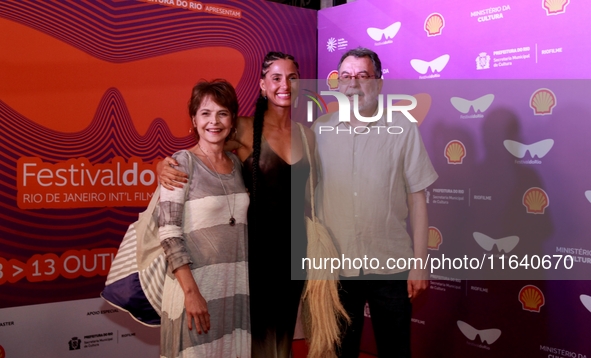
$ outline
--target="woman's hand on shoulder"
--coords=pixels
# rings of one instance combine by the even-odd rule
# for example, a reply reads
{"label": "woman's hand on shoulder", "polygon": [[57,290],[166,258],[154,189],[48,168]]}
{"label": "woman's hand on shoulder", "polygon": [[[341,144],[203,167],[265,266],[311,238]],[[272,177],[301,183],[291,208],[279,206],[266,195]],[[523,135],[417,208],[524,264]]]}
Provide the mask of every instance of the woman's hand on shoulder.
{"label": "woman's hand on shoulder", "polygon": [[188,174],[178,170],[173,167],[178,166],[178,162],[174,159],[170,157],[166,157],[166,158],[159,162],[158,163],[156,168],[160,184],[165,188],[169,190],[174,190],[175,187],[179,188],[183,188],[184,184],[188,182]]}

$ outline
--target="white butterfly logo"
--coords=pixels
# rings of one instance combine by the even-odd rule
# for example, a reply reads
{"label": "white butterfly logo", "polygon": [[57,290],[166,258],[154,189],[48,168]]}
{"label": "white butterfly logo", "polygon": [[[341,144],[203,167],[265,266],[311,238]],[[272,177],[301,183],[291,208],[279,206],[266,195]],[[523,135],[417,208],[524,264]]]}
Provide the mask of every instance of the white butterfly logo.
{"label": "white butterfly logo", "polygon": [[499,252],[504,251],[504,253],[508,253],[514,249],[519,242],[519,236],[510,236],[498,239],[494,239],[484,234],[478,232],[474,232],[473,236],[475,240],[483,249],[487,251],[491,251],[495,245],[496,245]]}
{"label": "white butterfly logo", "polygon": [[585,192],[585,195],[588,201],[591,202],[591,190],[589,190]]}
{"label": "white butterfly logo", "polygon": [[493,344],[501,335],[501,330],[495,328],[482,330],[478,330],[469,325],[468,323],[458,320],[457,324],[460,330],[469,340],[474,340],[478,334],[482,342],[489,344]]}
{"label": "white butterfly logo", "polygon": [[378,28],[372,28],[374,27],[367,28],[367,32],[370,37],[374,40],[376,41],[380,41],[384,34],[386,39],[391,39],[395,37],[401,26],[401,22],[395,22],[383,30]]}
{"label": "white butterfly logo", "polygon": [[590,296],[583,294],[579,296],[582,303],[589,312],[591,312],[591,296]]}
{"label": "white butterfly logo", "polygon": [[465,114],[469,112],[471,107],[473,107],[475,112],[483,112],[487,110],[490,106],[494,100],[494,94],[488,94],[481,97],[471,101],[458,97],[452,97],[450,100],[454,108],[461,112]]}
{"label": "white butterfly logo", "polygon": [[532,158],[536,157],[543,158],[551,149],[553,147],[554,141],[553,139],[547,139],[531,144],[527,145],[511,140],[505,140],[503,143],[506,149],[513,155],[518,158],[523,158],[528,150]]}
{"label": "white butterfly logo", "polygon": [[413,59],[410,61],[411,65],[418,73],[422,74],[426,74],[429,68],[430,68],[432,72],[440,72],[444,69],[448,62],[450,58],[449,54],[445,54],[429,62],[417,59]]}

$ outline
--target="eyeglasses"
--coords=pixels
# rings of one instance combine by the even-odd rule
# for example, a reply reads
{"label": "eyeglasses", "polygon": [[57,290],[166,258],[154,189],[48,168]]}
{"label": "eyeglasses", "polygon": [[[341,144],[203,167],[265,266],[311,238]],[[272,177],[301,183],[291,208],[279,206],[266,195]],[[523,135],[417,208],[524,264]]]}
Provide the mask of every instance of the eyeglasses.
{"label": "eyeglasses", "polygon": [[357,79],[360,83],[364,83],[368,81],[370,79],[376,78],[376,76],[374,75],[370,75],[366,73],[360,73],[356,75],[351,75],[346,73],[338,77],[339,82],[343,84],[348,84],[353,78]]}

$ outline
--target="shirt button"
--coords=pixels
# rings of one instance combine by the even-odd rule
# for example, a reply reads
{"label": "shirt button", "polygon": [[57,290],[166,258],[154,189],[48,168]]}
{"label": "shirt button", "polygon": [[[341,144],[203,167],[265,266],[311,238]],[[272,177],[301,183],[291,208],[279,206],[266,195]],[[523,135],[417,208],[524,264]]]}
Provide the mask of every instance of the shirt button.
{"label": "shirt button", "polygon": [[357,196],[357,192],[352,193],[355,195],[353,196]]}

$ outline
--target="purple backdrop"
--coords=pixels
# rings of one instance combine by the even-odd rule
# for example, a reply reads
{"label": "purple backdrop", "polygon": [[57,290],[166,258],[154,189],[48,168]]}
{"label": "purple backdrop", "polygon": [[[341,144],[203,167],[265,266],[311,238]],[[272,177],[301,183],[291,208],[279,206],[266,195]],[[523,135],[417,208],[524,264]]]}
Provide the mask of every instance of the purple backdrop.
{"label": "purple backdrop", "polygon": [[[586,33],[590,2],[556,0],[477,2],[359,0],[353,3],[319,11],[318,20],[318,77],[328,84],[318,90],[326,90],[343,53],[358,46],[367,47],[377,52],[382,60],[385,80],[400,79],[415,81],[397,81],[406,94],[428,94],[431,101],[429,110],[420,128],[428,151],[440,178],[429,190],[430,255],[481,257],[492,254],[497,261],[501,255],[572,255],[574,262],[573,271],[546,269],[537,276],[527,276],[524,268],[493,275],[472,275],[470,280],[459,280],[452,271],[432,277],[430,288],[413,307],[413,354],[418,357],[590,357],[591,349],[584,332],[591,332],[591,285],[587,280],[591,266],[591,246],[589,242],[591,202],[590,166],[583,156],[591,147],[587,138],[591,131],[589,102],[591,69],[583,65],[591,49]],[[376,351],[370,335],[364,335],[363,349]]]}

